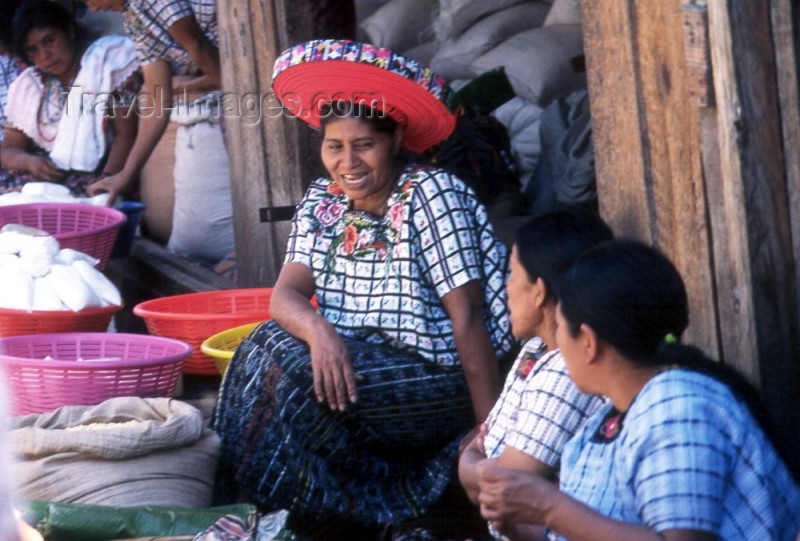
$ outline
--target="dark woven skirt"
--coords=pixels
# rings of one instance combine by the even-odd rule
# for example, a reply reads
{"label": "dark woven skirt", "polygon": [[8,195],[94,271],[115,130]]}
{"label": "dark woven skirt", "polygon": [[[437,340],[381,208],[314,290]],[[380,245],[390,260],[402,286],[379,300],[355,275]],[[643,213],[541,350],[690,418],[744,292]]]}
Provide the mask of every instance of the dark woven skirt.
{"label": "dark woven skirt", "polygon": [[216,494],[229,498],[242,491],[266,511],[288,508],[295,524],[301,520],[329,526],[342,522],[367,526],[395,523],[422,515],[439,499],[455,473],[458,441],[474,422],[467,386],[461,368],[443,369],[414,354],[390,346],[345,339],[354,369],[361,378],[358,382],[358,402],[341,413],[315,401],[309,349],[305,343],[293,337],[274,322],[264,322],[239,346],[223,381],[214,425],[223,442]]}

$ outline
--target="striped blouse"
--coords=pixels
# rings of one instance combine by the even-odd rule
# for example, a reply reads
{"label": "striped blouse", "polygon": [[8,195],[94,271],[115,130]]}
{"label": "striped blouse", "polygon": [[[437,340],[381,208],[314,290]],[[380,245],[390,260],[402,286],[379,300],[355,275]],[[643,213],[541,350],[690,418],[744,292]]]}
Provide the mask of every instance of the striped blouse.
{"label": "striped blouse", "polygon": [[[709,532],[725,540],[795,540],[800,528],[800,490],[744,404],[737,401],[725,385],[705,375],[680,368],[659,373],[644,386],[621,421],[613,416],[610,404],[601,407],[566,446],[561,463],[561,490],[605,515],[626,522],[642,524],[658,532],[675,529],[689,529]],[[605,430],[613,422],[614,430]]]}

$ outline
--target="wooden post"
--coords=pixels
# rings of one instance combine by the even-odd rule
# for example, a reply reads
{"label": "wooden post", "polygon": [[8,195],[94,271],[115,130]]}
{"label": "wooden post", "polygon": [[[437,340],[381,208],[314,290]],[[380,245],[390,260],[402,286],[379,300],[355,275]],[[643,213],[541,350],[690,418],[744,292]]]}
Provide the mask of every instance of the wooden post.
{"label": "wooden post", "polygon": [[[761,388],[777,426],[794,427],[800,388],[800,356],[798,340],[800,273],[796,265],[800,252],[800,160],[795,151],[800,145],[800,119],[798,115],[797,58],[790,0],[628,0],[617,2],[582,0],[584,32],[601,211],[618,233],[635,236],[661,248],[673,259],[686,280],[690,298],[691,320],[688,340],[733,366]],[[794,451],[800,450],[800,439],[793,438]]]}
{"label": "wooden post", "polygon": [[683,275],[689,292],[691,325],[686,338],[714,357],[719,355],[710,247],[696,109],[688,106],[687,75],[680,3],[676,1],[608,2],[601,0],[584,0],[582,6],[600,210],[617,235],[635,237],[658,247],[669,255]]}
{"label": "wooden post", "polygon": [[[738,0],[730,3],[720,0],[709,0],[709,16],[716,92],[726,91],[725,101],[720,100],[717,111],[720,140],[720,161],[738,163],[738,170],[723,172],[723,184],[741,186],[741,192],[731,204],[739,207],[735,211],[743,221],[736,226],[741,231],[733,237],[731,256],[750,265],[750,279],[738,293],[750,296],[753,309],[747,314],[755,330],[758,366],[753,376],[759,378],[767,402],[779,425],[786,426],[793,419],[798,397],[798,324],[797,281],[789,206],[790,192],[787,186],[787,170],[783,150],[783,139],[775,45],[772,40],[771,16],[791,18],[788,3],[783,4],[787,11],[781,14],[771,13],[771,7],[777,11],[781,7],[766,0]],[[725,358],[740,367],[751,364],[745,359],[735,359],[727,351]],[[794,63],[792,58],[784,58],[787,63]]]}
{"label": "wooden post", "polygon": [[294,0],[290,6],[283,0],[230,0],[218,3],[220,32],[226,137],[231,166],[231,179],[239,284],[243,287],[273,285],[282,264],[289,232],[289,223],[285,221],[260,223],[259,208],[295,205],[301,200],[304,187],[319,171],[315,139],[310,129],[297,120],[284,116],[271,93],[272,66],[276,57],[289,46],[312,38],[312,0]]}

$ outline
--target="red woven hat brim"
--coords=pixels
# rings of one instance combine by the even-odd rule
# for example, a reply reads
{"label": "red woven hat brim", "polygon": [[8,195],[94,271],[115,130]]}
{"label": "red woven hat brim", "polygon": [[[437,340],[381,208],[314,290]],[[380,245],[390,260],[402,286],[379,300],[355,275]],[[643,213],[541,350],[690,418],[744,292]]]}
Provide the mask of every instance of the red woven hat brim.
{"label": "red woven hat brim", "polygon": [[287,113],[294,115],[315,127],[320,127],[319,106],[338,100],[368,105],[387,114],[405,127],[403,143],[408,150],[419,153],[449,137],[455,127],[456,117],[443,103],[423,87],[401,75],[373,65],[342,60],[327,60],[323,61],[310,61],[288,67],[276,75],[273,81],[273,89]]}

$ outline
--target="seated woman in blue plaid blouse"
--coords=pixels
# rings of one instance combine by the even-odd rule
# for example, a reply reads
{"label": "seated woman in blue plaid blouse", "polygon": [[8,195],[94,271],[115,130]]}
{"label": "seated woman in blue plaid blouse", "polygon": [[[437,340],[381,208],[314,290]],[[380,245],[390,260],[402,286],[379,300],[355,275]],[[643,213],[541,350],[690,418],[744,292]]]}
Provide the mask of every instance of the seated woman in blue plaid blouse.
{"label": "seated woman in blue plaid blouse", "polygon": [[[220,492],[242,491],[265,510],[288,508],[292,529],[317,527],[334,539],[357,539],[355,528],[378,528],[421,516],[436,503],[455,474],[458,445],[465,433],[486,417],[500,391],[497,359],[513,350],[504,287],[508,266],[507,251],[492,231],[486,211],[466,184],[442,170],[405,163],[400,148],[420,151],[448,136],[456,120],[440,98],[449,91],[444,81],[405,58],[385,50],[351,42],[321,40],[292,48],[277,60],[273,88],[293,114],[322,127],[321,159],[329,176],[312,181],[294,216],[285,262],[271,297],[272,320],[259,326],[238,348],[223,382],[215,424],[222,441]],[[358,96],[371,88],[382,92],[383,109],[345,100],[316,104],[306,101],[320,95]],[[308,302],[316,294],[318,311]]]}
{"label": "seated woman in blue plaid blouse", "polygon": [[[583,254],[561,282],[557,339],[572,379],[582,391],[605,395],[610,402],[598,410],[567,445],[562,456],[559,487],[527,473],[505,469],[488,459],[478,466],[481,512],[491,521],[519,521],[546,526],[551,538],[598,541],[609,540],[794,540],[800,529],[800,490],[763,428],[768,424],[755,390],[733,371],[706,358],[698,349],[676,343],[688,323],[687,293],[678,272],[664,256],[649,247],[629,241],[615,241]],[[538,538],[548,535],[543,527]]]}
{"label": "seated woman in blue plaid blouse", "polygon": [[[498,458],[498,465],[534,473],[548,479],[554,479],[564,446],[588,417],[604,400],[600,397],[580,392],[570,378],[555,339],[558,284],[563,274],[582,252],[612,238],[611,230],[600,218],[590,214],[557,211],[533,218],[516,232],[510,260],[510,274],[507,286],[512,332],[517,339],[526,341],[507,377],[500,397],[494,406],[481,431],[462,453],[459,463],[459,478],[470,499],[477,504],[478,490],[476,467],[485,457]],[[519,535],[526,525],[505,523],[503,533],[510,536]]]}

